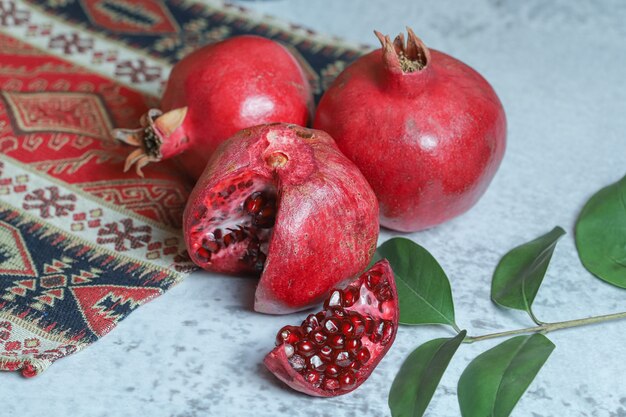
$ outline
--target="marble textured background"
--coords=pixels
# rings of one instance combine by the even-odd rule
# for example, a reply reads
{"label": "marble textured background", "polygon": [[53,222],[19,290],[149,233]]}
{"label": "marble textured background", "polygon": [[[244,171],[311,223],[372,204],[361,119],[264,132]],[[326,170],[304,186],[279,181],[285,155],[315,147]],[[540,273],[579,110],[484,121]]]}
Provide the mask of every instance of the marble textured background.
{"label": "marble textured background", "polygon": [[[245,6],[357,42],[375,44],[372,28],[394,35],[410,24],[429,46],[454,55],[480,71],[499,93],[508,115],[508,147],[504,162],[490,189],[476,207],[463,216],[435,229],[409,236],[434,253],[451,279],[459,325],[475,335],[532,325],[523,312],[502,311],[489,301],[490,277],[500,256],[512,247],[560,225],[570,232],[558,245],[547,277],[534,305],[539,319],[557,321],[626,310],[626,291],[602,283],[584,270],[575,253],[572,228],[579,210],[591,193],[626,174],[626,157],[626,3],[622,1],[570,0],[397,1],[319,0],[286,0],[262,2],[240,2]],[[35,380],[25,380],[16,374],[0,374],[0,416],[129,416],[142,415],[184,417],[207,416],[388,416],[387,392],[402,361],[414,347],[432,338],[450,336],[446,329],[437,327],[401,328],[395,344],[371,378],[356,393],[334,399],[312,399],[288,390],[260,365],[264,354],[272,347],[275,333],[285,323],[298,323],[306,314],[272,317],[251,313],[255,281],[197,273],[123,322],[111,334],[83,352],[62,360]],[[551,334],[556,350],[513,412],[513,416],[550,417],[626,417],[626,394],[623,383],[626,372],[625,321]],[[428,410],[428,416],[459,416],[455,387],[461,372],[473,357],[499,342],[489,341],[462,347],[453,360]],[[381,242],[394,235],[383,231]]]}

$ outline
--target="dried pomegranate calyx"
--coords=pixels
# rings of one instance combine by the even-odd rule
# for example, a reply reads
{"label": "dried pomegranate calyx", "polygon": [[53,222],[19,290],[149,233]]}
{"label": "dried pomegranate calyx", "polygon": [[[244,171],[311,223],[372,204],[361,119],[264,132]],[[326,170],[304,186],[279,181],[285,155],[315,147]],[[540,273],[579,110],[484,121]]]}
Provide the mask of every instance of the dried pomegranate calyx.
{"label": "dried pomegranate calyx", "polygon": [[423,71],[429,65],[431,58],[430,51],[421,39],[415,34],[411,28],[407,27],[408,38],[405,44],[405,38],[403,33],[398,34],[392,42],[388,35],[384,35],[380,32],[374,31],[383,48],[383,60],[386,67],[394,72],[400,71],[404,74]]}
{"label": "dried pomegranate calyx", "polygon": [[113,137],[117,140],[137,148],[129,154],[125,161],[124,172],[126,172],[134,165],[138,175],[143,177],[142,168],[152,162],[157,162],[163,159],[184,151],[188,142],[183,126],[188,110],[187,106],[163,113],[160,109],[151,109],[140,118],[140,128],[126,129],[119,128],[113,130]]}

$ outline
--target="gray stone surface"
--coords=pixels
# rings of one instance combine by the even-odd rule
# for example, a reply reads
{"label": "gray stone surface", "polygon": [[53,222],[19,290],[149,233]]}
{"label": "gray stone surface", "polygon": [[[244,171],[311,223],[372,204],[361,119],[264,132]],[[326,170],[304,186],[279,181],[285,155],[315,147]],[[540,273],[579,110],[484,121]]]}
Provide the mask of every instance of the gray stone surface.
{"label": "gray stone surface", "polygon": [[[489,299],[490,278],[499,257],[509,249],[560,224],[570,233],[558,245],[547,277],[535,303],[537,316],[548,322],[626,310],[626,292],[595,279],[582,268],[575,251],[572,228],[581,206],[595,190],[622,177],[626,171],[626,3],[622,1],[571,0],[498,0],[417,2],[413,1],[284,0],[265,2],[242,2],[249,7],[313,27],[320,32],[342,36],[354,42],[375,44],[372,28],[394,35],[410,24],[430,47],[451,53],[480,71],[493,85],[503,101],[508,117],[508,147],[502,167],[484,198],[467,214],[435,229],[409,236],[433,252],[451,278],[459,325],[475,335],[532,325],[523,312],[506,312],[494,306]],[[251,312],[255,281],[198,273],[128,318],[108,336],[81,353],[64,359],[36,379],[27,381],[7,372],[0,377],[0,416],[257,416],[323,417],[328,416],[388,416],[387,395],[394,375],[412,348],[432,338],[452,335],[444,327],[401,327],[396,343],[369,380],[353,394],[333,399],[311,399],[287,389],[261,366],[263,356],[272,346],[275,333],[283,324],[299,322],[305,313],[273,318]],[[513,416],[552,417],[626,417],[626,393],[623,382],[626,369],[625,321],[550,334],[556,350],[513,412]],[[460,373],[473,357],[499,342],[492,341],[461,346],[428,409],[427,416],[460,416],[455,389]],[[395,234],[383,231],[381,242]]]}

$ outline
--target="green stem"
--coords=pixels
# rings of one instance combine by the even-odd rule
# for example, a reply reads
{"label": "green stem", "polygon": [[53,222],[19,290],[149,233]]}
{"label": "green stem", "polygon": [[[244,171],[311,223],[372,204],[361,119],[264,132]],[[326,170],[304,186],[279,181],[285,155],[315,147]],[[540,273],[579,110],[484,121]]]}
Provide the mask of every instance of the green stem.
{"label": "green stem", "polygon": [[540,326],[546,324],[538,319],[537,318],[532,311],[533,310],[529,308],[528,311],[528,313],[531,318],[536,324]]}
{"label": "green stem", "polygon": [[620,312],[622,313],[617,313],[581,319],[560,322],[552,323],[544,323],[538,326],[514,330],[478,336],[473,337],[469,336],[464,339],[464,343],[473,343],[479,341],[515,335],[541,332],[542,333],[546,333],[562,329],[582,326],[601,322],[626,318],[626,312]]}

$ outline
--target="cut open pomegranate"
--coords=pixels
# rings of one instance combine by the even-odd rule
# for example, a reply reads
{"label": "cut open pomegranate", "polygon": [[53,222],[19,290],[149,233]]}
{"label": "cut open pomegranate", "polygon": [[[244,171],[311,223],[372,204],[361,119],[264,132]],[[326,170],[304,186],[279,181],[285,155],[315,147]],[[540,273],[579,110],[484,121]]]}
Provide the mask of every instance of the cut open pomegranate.
{"label": "cut open pomegranate", "polygon": [[333,140],[323,132],[285,124],[271,124],[244,129],[219,147],[193,190],[185,211],[184,230],[188,251],[193,261],[202,268],[212,271],[237,274],[262,274],[256,293],[255,309],[261,312],[279,314],[305,309],[323,300],[332,288],[363,270],[371,260],[378,237],[378,205],[373,192],[358,169],[340,153]]}
{"label": "cut open pomegranate", "polygon": [[289,386],[294,389],[313,396],[327,397],[345,394],[352,391],[365,381],[392,345],[396,335],[399,317],[398,300],[393,273],[388,262],[381,260],[345,288],[333,290],[324,304],[324,310],[308,316],[300,326],[285,326],[277,333],[276,346],[266,357],[264,361],[268,369]]}

